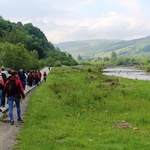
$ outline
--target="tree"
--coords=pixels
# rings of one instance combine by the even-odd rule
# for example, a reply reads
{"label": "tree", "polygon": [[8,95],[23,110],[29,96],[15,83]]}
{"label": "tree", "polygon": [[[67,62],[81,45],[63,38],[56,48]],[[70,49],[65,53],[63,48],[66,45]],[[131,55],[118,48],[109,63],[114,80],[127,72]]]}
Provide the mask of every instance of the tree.
{"label": "tree", "polygon": [[110,59],[111,57],[111,60],[116,60],[117,57],[116,52],[112,52],[111,55]]}
{"label": "tree", "polygon": [[14,29],[10,32],[8,32],[10,33],[5,36],[6,41],[13,44],[22,43],[23,45],[25,38],[25,33],[22,31],[18,29]]}
{"label": "tree", "polygon": [[[39,28],[35,27],[30,23],[24,25],[20,22],[14,23],[4,20],[1,16],[0,21],[0,43],[3,43],[3,45],[0,45],[1,46],[0,53],[0,64],[7,64],[4,66],[7,66],[13,68],[17,68],[21,67],[21,66],[25,68],[25,64],[26,62],[25,59],[28,60],[29,65],[28,63],[27,67],[30,68],[35,68],[39,67],[39,63],[41,65],[47,65],[52,64],[54,65],[56,61],[60,61],[62,65],[64,61],[67,61],[69,65],[75,64],[76,62],[72,57],[72,56],[64,52],[61,52],[59,48],[55,48],[53,44],[47,40],[46,36],[44,34]],[[24,63],[21,63],[21,59],[23,59]],[[17,65],[17,58],[19,63]]]}
{"label": "tree", "polygon": [[17,45],[11,44],[6,42],[6,43],[1,44],[0,46],[0,50],[1,56],[0,55],[1,61],[1,65],[3,65],[3,66],[18,70],[18,69],[22,68],[23,69],[28,69],[29,67],[29,60],[30,56],[28,51],[25,49],[23,44],[19,43]]}
{"label": "tree", "polygon": [[34,51],[31,51],[30,54],[30,58],[29,62],[31,66],[30,65],[31,69],[38,69],[39,67],[39,62],[38,64],[39,57],[38,53],[35,49]]}
{"label": "tree", "polygon": [[82,60],[82,57],[80,55],[78,55],[77,60],[80,60],[78,61]]}
{"label": "tree", "polygon": [[104,62],[109,61],[109,57],[107,56],[103,58]]}

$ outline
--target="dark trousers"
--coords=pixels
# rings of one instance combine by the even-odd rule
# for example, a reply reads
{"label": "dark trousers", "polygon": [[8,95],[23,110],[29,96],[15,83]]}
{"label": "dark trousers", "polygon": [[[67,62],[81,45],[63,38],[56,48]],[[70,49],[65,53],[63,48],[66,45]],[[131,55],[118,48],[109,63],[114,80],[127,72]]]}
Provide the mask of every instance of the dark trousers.
{"label": "dark trousers", "polygon": [[6,100],[4,93],[2,93],[2,105],[4,108]]}

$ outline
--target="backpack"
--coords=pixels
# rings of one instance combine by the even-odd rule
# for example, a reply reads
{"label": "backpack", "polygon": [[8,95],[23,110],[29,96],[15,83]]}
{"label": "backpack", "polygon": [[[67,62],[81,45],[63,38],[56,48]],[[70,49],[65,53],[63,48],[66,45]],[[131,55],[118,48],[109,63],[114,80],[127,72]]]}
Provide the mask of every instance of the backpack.
{"label": "backpack", "polygon": [[6,83],[7,78],[5,73],[2,73],[2,75],[4,83]]}
{"label": "backpack", "polygon": [[7,84],[6,85],[5,90],[6,94],[10,96],[14,96],[15,94],[19,93],[18,88],[16,84],[16,81],[14,80],[9,80]]}
{"label": "backpack", "polygon": [[34,75],[30,74],[28,76],[28,81],[32,81],[34,77],[32,76]]}
{"label": "backpack", "polygon": [[44,76],[46,76],[46,72],[44,72]]}

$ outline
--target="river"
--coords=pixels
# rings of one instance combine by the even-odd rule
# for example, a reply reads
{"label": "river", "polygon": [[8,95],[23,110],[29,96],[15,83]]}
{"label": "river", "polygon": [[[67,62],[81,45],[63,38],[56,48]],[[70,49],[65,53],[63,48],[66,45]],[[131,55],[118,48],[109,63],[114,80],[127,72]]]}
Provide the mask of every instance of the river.
{"label": "river", "polygon": [[133,79],[144,80],[150,80],[150,73],[148,73],[145,71],[137,69],[134,67],[109,67],[103,70],[103,74],[107,75],[111,75],[120,77]]}

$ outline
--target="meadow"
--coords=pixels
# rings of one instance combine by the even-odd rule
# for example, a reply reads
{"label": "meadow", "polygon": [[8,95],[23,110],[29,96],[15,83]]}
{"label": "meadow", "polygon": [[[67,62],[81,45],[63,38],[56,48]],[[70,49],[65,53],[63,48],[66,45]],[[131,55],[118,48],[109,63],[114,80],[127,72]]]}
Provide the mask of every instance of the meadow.
{"label": "meadow", "polygon": [[25,122],[17,137],[18,143],[15,148],[19,150],[93,150],[150,150],[150,81],[143,81],[119,78],[111,76],[107,76],[103,75],[99,66],[77,66],[75,67],[61,67],[53,68],[47,77],[47,81],[41,84],[31,96],[29,100],[29,105],[26,111],[26,114],[24,118]]}

